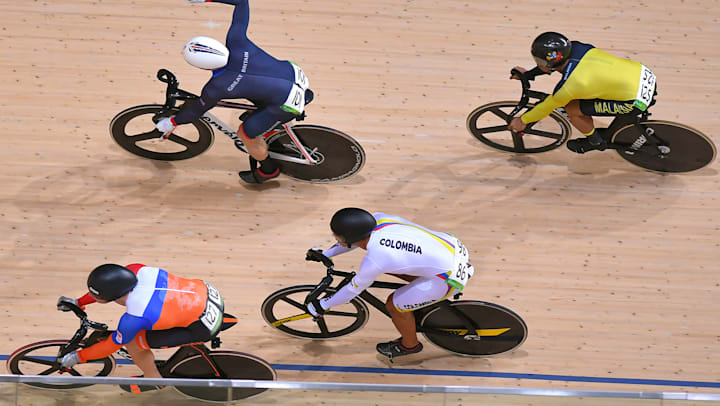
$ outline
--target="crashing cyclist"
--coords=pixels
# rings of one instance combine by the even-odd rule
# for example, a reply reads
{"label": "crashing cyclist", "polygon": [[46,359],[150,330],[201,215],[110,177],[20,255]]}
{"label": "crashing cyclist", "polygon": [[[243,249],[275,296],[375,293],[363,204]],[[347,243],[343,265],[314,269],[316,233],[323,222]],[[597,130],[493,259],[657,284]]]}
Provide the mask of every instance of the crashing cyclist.
{"label": "crashing cyclist", "polygon": [[[523,131],[527,124],[536,122],[546,117],[556,108],[564,107],[572,124],[585,135],[585,138],[574,139],[567,142],[568,149],[580,154],[593,150],[605,150],[610,134],[604,134],[602,129],[595,128],[592,116],[614,116],[628,114],[639,114],[655,103],[656,87],[656,77],[650,69],[638,62],[619,58],[602,51],[589,44],[568,40],[564,35],[554,32],[546,32],[539,35],[532,43],[531,52],[537,66],[530,70],[515,66],[530,81],[539,75],[546,74],[556,71],[561,73],[562,77],[551,95],[521,116],[513,118],[508,128],[513,131]],[[512,75],[510,79],[521,79],[516,75]]]}
{"label": "crashing cyclist", "polygon": [[[218,291],[210,284],[198,279],[184,279],[159,268],[136,264],[125,266],[113,264],[104,264],[94,269],[88,276],[87,285],[89,292],[77,300],[60,296],[57,305],[58,310],[70,311],[69,303],[82,307],[92,303],[105,303],[114,302],[127,308],[120,320],[117,329],[106,338],[86,348],[74,351],[64,356],[61,361],[62,368],[71,368],[76,364],[103,358],[125,347],[134,362],[148,378],[161,378],[151,348],[164,348],[209,341],[221,330],[234,324],[236,320],[230,317],[223,317],[224,302]],[[135,393],[163,388],[159,386],[141,385],[120,385],[124,390]]]}
{"label": "crashing cyclist", "polygon": [[249,9],[248,0],[187,0],[191,3],[197,3],[214,1],[235,6],[231,25],[226,38],[226,46],[212,38],[196,37],[185,44],[183,55],[188,63],[201,69],[212,70],[212,78],[204,85],[199,99],[190,103],[174,117],[166,117],[156,123],[157,129],[165,135],[170,134],[178,125],[190,123],[198,119],[222,99],[241,98],[250,100],[260,108],[248,116],[240,126],[238,132],[250,155],[250,170],[238,172],[242,180],[249,183],[262,183],[279,175],[279,167],[269,156],[264,136],[280,125],[288,122],[304,112],[305,94],[309,84],[301,68],[293,63],[276,59],[248,39]]}
{"label": "crashing cyclist", "polygon": [[367,251],[358,271],[351,281],[331,296],[314,300],[307,304],[307,312],[315,317],[321,317],[329,308],[346,303],[370,286],[379,275],[387,273],[409,282],[388,296],[385,306],[402,338],[377,344],[376,351],[391,359],[396,357],[420,352],[423,347],[417,337],[414,311],[445,299],[464,287],[474,270],[468,262],[468,251],[457,238],[450,234],[434,231],[399,217],[380,213],[372,214],[360,208],[344,208],[335,213],[329,225],[338,243],[326,250],[309,249],[306,260],[320,261],[349,251],[359,247]]}

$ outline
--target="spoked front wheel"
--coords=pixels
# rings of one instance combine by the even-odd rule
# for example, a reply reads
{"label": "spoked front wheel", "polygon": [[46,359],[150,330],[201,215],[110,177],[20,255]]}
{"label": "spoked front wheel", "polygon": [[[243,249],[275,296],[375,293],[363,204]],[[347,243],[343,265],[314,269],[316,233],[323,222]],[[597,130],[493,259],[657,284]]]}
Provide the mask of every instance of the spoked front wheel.
{"label": "spoked front wheel", "polygon": [[[360,171],[365,163],[365,153],[361,145],[350,136],[334,129],[315,125],[296,125],[291,128],[311,157],[318,162],[314,165],[292,162],[276,159],[275,161],[283,173],[295,179],[317,183],[325,183],[344,179]],[[270,151],[295,158],[304,159],[304,156],[284,129],[267,138]]]}
{"label": "spoked front wheel", "polygon": [[[283,289],[273,293],[264,300],[261,307],[261,312],[264,319],[269,325],[285,333],[296,337],[314,339],[327,339],[347,335],[363,327],[368,320],[368,309],[366,304],[358,298],[353,298],[349,303],[334,307],[326,312],[323,316],[315,321],[306,311],[303,303],[308,294],[314,290],[316,286],[312,285],[302,285]],[[331,295],[336,292],[336,288],[328,288],[325,295]]]}
{"label": "spoked front wheel", "polygon": [[[504,151],[520,153],[535,153],[544,152],[559,147],[567,140],[571,133],[571,128],[567,119],[557,111],[553,111],[549,116],[535,123],[528,124],[527,128],[521,133],[512,133],[507,127],[510,118],[510,114],[515,108],[518,102],[508,101],[501,101],[477,107],[467,118],[467,129],[477,139],[490,147]],[[521,115],[536,105],[530,103],[516,115]]]}
{"label": "spoked front wheel", "polygon": [[[37,375],[60,376],[60,365],[57,361],[57,356],[61,348],[68,344],[69,340],[50,340],[30,344],[19,349],[10,355],[7,361],[7,369],[11,374],[22,375]],[[111,355],[102,359],[75,365],[68,373],[73,376],[109,376],[115,368],[115,360]],[[26,383],[31,386],[48,389],[70,389],[91,386],[91,384],[59,384],[37,383]]]}
{"label": "spoked front wheel", "polygon": [[451,352],[461,355],[482,357],[496,355],[512,351],[520,346],[525,340],[527,336],[527,327],[524,321],[515,313],[509,309],[495,304],[479,301],[455,301],[447,303],[475,322],[479,328],[475,335],[471,335],[458,315],[451,309],[440,306],[435,307],[420,317],[419,323],[424,336],[432,343]]}
{"label": "spoked front wheel", "polygon": [[[162,105],[151,104],[135,106],[118,113],[112,120],[110,124],[110,132],[114,140],[125,150],[135,155],[148,159],[164,161],[172,161],[188,159],[199,155],[205,151],[212,145],[214,138],[212,129],[206,122],[199,119],[188,125],[178,126],[166,140],[161,139],[162,134],[155,128],[152,118],[163,109]],[[166,112],[165,116],[172,116],[179,112],[178,107]]]}
{"label": "spoked front wheel", "polygon": [[[250,354],[231,351],[211,351],[209,354],[213,361],[222,371],[222,378],[230,379],[261,380],[277,380],[277,374],[273,367],[263,359]],[[267,390],[267,388],[222,388],[175,386],[178,391],[186,395],[206,401],[221,402],[233,401],[254,396]],[[169,366],[170,378],[215,379],[219,378],[213,369],[213,365],[206,360],[202,354],[198,354],[182,359],[174,365]]]}
{"label": "spoked front wheel", "polygon": [[[661,172],[689,172],[705,167],[714,160],[716,153],[716,148],[712,141],[704,134],[690,127],[674,122],[652,120],[643,122],[638,125],[632,124],[622,127],[613,134],[611,142],[619,146],[616,150],[622,158],[633,164],[652,171]],[[640,127],[644,127],[644,135]]]}

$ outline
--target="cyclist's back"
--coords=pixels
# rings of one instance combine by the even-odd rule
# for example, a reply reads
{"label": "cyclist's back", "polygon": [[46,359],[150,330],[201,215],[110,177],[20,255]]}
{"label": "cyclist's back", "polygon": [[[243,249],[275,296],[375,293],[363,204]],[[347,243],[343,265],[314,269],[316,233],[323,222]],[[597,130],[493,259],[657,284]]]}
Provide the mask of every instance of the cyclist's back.
{"label": "cyclist's back", "polygon": [[[455,252],[456,238],[448,234],[431,230],[402,218],[382,213],[373,213],[378,225],[372,234],[367,246],[367,252],[358,276],[375,278],[381,273],[395,273],[416,276],[432,276],[444,273],[451,269]],[[369,275],[363,275],[363,271],[367,271]]]}
{"label": "cyclist's back", "polygon": [[[642,65],[638,62],[616,57],[597,48],[592,45],[572,40],[572,49],[568,64],[562,71],[562,78],[555,87],[553,94],[523,116],[523,122],[531,122],[536,121],[546,116],[556,108],[564,106],[573,100],[580,100],[599,99],[613,101],[634,101],[637,95],[640,81]],[[632,108],[627,111],[606,112],[618,114],[630,112]]]}
{"label": "cyclist's back", "polygon": [[130,329],[136,326],[144,330],[162,330],[177,327],[186,327],[199,319],[205,309],[207,300],[207,288],[203,281],[198,279],[186,279],[173,275],[162,269],[138,264],[133,264],[126,267],[131,270],[137,272],[138,282],[136,287],[129,295],[127,302],[127,310],[120,322],[119,330],[124,327]]}

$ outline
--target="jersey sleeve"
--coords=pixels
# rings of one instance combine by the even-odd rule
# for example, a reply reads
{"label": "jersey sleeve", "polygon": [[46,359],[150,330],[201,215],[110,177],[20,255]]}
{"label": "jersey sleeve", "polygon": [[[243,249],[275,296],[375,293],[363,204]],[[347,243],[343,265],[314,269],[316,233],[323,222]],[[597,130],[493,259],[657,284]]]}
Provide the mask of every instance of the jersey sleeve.
{"label": "jersey sleeve", "polygon": [[231,3],[228,0],[228,4],[235,4],[232,20],[226,39],[226,45],[231,52],[234,46],[244,46],[244,43],[248,41],[247,35],[247,31],[249,23],[249,7],[248,0],[238,0]]}
{"label": "jersey sleeve", "polygon": [[338,243],[337,243],[328,249],[323,251],[323,255],[324,255],[329,258],[331,258],[335,256],[340,255],[353,250],[357,247],[354,246],[350,248],[349,248]]}
{"label": "jersey sleeve", "polygon": [[573,98],[571,92],[567,89],[567,83],[553,94],[548,96],[547,98],[530,110],[521,116],[521,120],[526,124],[538,121],[546,117],[555,109],[567,105]]}
{"label": "jersey sleeve", "polygon": [[85,306],[89,304],[96,303],[96,299],[91,296],[90,292],[87,292],[86,294],[79,298],[77,300],[79,306],[84,309]]}
{"label": "jersey sleeve", "polygon": [[132,341],[139,332],[143,330],[148,330],[152,329],[152,322],[151,322],[145,318],[132,315],[126,312],[120,319],[117,330],[111,335],[113,342],[119,345],[124,345]]}
{"label": "jersey sleeve", "polygon": [[361,264],[359,271],[351,281],[332,296],[324,301],[323,299],[323,307],[326,309],[349,302],[353,298],[369,287],[379,275],[383,273],[382,268],[366,255]]}
{"label": "jersey sleeve", "polygon": [[137,275],[138,271],[142,268],[146,266],[147,265],[137,263],[133,263],[133,264],[126,265],[126,268],[130,270]]}
{"label": "jersey sleeve", "polygon": [[212,0],[212,2],[222,3],[236,6],[235,7],[231,24],[226,39],[226,45],[231,52],[233,47],[248,40],[247,37],[247,30],[249,23],[249,4],[248,0]]}
{"label": "jersey sleeve", "polygon": [[123,346],[120,344],[116,344],[113,340],[112,336],[109,336],[108,338],[89,347],[81,350],[78,352],[78,356],[81,362],[86,362],[90,360],[101,359],[107,356],[112,354]]}
{"label": "jersey sleeve", "polygon": [[174,118],[175,124],[188,124],[198,119],[207,111],[216,105],[223,98],[223,93],[215,83],[215,80],[220,80],[220,76],[217,76],[209,81],[204,87],[201,94],[201,97],[189,103],[187,107],[183,108]]}

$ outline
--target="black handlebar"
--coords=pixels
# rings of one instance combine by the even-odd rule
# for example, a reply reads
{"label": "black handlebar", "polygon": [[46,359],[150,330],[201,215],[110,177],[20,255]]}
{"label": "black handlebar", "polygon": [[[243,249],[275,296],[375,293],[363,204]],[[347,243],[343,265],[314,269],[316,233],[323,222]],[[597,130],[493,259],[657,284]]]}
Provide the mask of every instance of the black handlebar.
{"label": "black handlebar", "polygon": [[178,82],[174,74],[172,74],[169,70],[163,69],[159,69],[157,73],[157,78],[161,81],[168,84],[173,83],[177,85],[179,83]]}
{"label": "black handlebar", "polygon": [[156,114],[156,117],[160,117],[164,115],[175,107],[178,100],[188,100],[197,99],[198,96],[186,91],[179,89],[179,82],[174,74],[166,69],[159,69],[156,75],[157,79],[167,84],[166,93],[166,99],[162,110]]}
{"label": "black handlebar", "polygon": [[108,329],[108,326],[106,324],[92,321],[87,318],[87,313],[83,310],[77,305],[71,302],[63,302],[63,304],[69,308],[81,321],[81,326],[95,330],[103,331]]}

